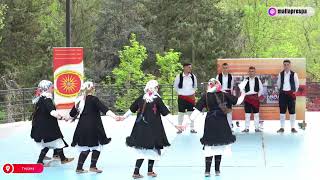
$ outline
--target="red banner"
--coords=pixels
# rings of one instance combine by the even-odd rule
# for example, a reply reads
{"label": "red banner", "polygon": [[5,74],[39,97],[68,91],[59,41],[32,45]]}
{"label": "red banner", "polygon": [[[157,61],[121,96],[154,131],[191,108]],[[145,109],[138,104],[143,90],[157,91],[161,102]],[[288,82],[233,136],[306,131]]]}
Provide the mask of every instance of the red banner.
{"label": "red banner", "polygon": [[63,48],[53,48],[53,61],[55,92],[55,101],[57,109],[70,109],[74,104],[74,100],[77,96],[80,90],[83,79],[83,48],[70,48],[67,47]]}

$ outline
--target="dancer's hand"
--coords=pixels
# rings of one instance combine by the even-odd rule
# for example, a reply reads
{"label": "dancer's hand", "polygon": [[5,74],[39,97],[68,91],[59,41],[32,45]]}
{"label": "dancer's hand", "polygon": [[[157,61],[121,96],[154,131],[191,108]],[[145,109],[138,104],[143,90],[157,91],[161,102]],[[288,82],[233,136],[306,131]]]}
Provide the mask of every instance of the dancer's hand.
{"label": "dancer's hand", "polygon": [[182,125],[175,125],[175,128],[180,131],[184,131],[186,128],[185,124],[184,126]]}
{"label": "dancer's hand", "polygon": [[64,117],[62,115],[58,114],[57,117],[58,120],[63,120]]}
{"label": "dancer's hand", "polygon": [[122,121],[126,118],[123,116],[117,116],[116,119],[116,121]]}
{"label": "dancer's hand", "polygon": [[72,119],[72,117],[68,115],[66,116],[65,117],[64,115],[63,120],[65,120],[66,122]]}

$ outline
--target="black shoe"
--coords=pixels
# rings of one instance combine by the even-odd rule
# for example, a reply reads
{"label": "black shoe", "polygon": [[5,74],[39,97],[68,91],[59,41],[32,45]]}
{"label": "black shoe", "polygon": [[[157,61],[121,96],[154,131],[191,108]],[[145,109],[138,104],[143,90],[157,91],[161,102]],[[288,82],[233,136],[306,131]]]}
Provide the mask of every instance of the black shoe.
{"label": "black shoe", "polygon": [[178,132],[177,130],[177,134],[181,134],[183,132],[179,130]]}
{"label": "black shoe", "polygon": [[240,127],[239,121],[237,121],[236,124],[237,127]]}
{"label": "black shoe", "polygon": [[298,131],[294,128],[292,128],[291,131],[293,133],[297,133]]}
{"label": "black shoe", "polygon": [[280,128],[277,132],[278,133],[284,133],[284,128]]}
{"label": "black shoe", "polygon": [[215,175],[218,176],[220,176],[220,171],[215,171]]}
{"label": "black shoe", "polygon": [[231,127],[232,129],[234,126],[232,122]]}
{"label": "black shoe", "polygon": [[255,129],[255,132],[263,132],[259,129]]}
{"label": "black shoe", "polygon": [[241,132],[248,133],[249,131],[249,129],[245,129]]}
{"label": "black shoe", "polygon": [[134,174],[131,176],[135,179],[139,179],[145,177],[143,175],[139,174]]}
{"label": "black shoe", "polygon": [[193,128],[191,131],[190,129],[190,133],[194,133],[193,134],[197,133],[197,130],[196,132]]}
{"label": "black shoe", "polygon": [[53,159],[55,159],[60,160],[60,159],[59,155],[53,155]]}
{"label": "black shoe", "polygon": [[45,155],[44,160],[51,160],[51,158],[46,156]]}

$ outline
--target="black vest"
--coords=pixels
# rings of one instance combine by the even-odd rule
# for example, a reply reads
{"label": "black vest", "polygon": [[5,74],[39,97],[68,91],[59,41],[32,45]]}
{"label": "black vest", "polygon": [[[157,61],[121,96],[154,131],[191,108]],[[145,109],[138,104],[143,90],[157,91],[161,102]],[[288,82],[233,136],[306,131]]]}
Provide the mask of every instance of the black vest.
{"label": "black vest", "polygon": [[[289,78],[290,86],[292,91],[296,91],[296,88],[294,78],[294,73],[296,72],[290,71],[290,80]],[[283,70],[280,74],[281,78],[280,91],[283,91],[284,77],[284,72]]]}
{"label": "black vest", "polygon": [[[259,92],[260,88],[259,90],[259,81],[257,77],[255,77],[255,81],[254,90],[255,92]],[[248,81],[245,87],[245,92],[249,92],[250,91],[249,78],[248,76],[247,80],[248,78]]]}
{"label": "black vest", "polygon": [[[180,73],[180,81],[179,82],[178,87],[180,90],[183,86],[183,75],[184,74]],[[190,72],[192,81],[193,82],[192,86],[194,89],[194,75],[191,73]]]}
{"label": "black vest", "polygon": [[[232,78],[231,74],[228,73],[228,87],[227,85],[228,89],[231,89],[231,84]],[[219,80],[222,86],[223,82],[222,74],[221,72],[218,76],[218,80]]]}

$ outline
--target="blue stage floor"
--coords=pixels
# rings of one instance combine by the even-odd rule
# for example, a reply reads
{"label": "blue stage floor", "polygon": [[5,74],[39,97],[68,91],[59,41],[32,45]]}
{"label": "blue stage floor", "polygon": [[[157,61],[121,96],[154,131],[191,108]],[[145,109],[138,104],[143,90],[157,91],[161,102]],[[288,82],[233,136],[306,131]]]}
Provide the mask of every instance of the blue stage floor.
{"label": "blue stage floor", "polygon": [[[204,178],[204,158],[202,152],[202,147],[199,140],[202,135],[203,123],[203,117],[198,118],[196,126],[199,134],[190,134],[189,129],[180,135],[176,135],[175,130],[166,120],[163,120],[169,140],[171,143],[171,147],[166,149],[160,161],[156,162],[154,170],[159,176],[155,178],[146,177],[142,179],[173,180],[204,180],[208,179],[231,180],[239,179],[244,180],[276,180],[280,179],[297,180],[306,180],[319,179],[320,170],[319,166],[320,158],[320,112],[314,113],[308,112],[306,115],[308,125],[305,131],[299,129],[299,133],[295,134],[291,134],[289,128],[289,121],[286,122],[286,132],[282,135],[277,134],[276,131],[279,127],[279,121],[267,121],[264,125],[265,128],[263,133],[254,133],[244,134],[240,132],[243,128],[244,122],[239,123],[242,127],[234,130],[238,140],[232,147],[232,157],[222,157],[221,171],[221,175],[217,177],[213,175],[208,178]],[[112,138],[111,143],[104,148],[99,159],[97,166],[105,171],[101,174],[89,173],[79,175],[75,173],[77,159],[79,154],[76,149],[70,147],[65,149],[66,156],[76,158],[72,163],[45,168],[42,174],[5,174],[1,169],[0,180],[14,179],[63,180],[104,180],[108,179],[113,180],[130,180],[132,175],[135,162],[134,154],[132,150],[125,146],[125,137],[129,135],[133,124],[133,117],[123,122],[116,122],[108,118],[104,117],[104,124],[107,136]],[[7,124],[0,125],[0,165],[2,170],[3,165],[7,163],[32,163],[36,162],[40,149],[33,141],[30,137],[31,122],[21,122],[21,123]],[[72,138],[76,123],[69,123],[61,122],[60,126],[67,142],[70,143]],[[147,161],[145,161],[140,171],[141,175],[146,175],[147,169]],[[91,157],[89,156],[84,166],[85,169],[88,169]],[[52,156],[52,150],[50,150],[48,156]],[[212,165],[212,173],[215,169]]]}

